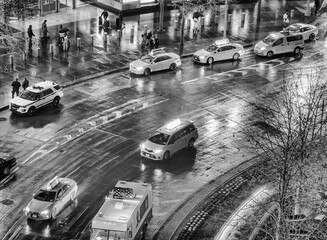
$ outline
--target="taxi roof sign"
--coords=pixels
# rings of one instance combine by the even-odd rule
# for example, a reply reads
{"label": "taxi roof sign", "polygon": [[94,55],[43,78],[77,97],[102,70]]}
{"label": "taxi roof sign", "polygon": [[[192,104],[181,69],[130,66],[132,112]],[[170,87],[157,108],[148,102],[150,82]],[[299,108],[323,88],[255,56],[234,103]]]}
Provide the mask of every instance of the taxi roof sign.
{"label": "taxi roof sign", "polygon": [[58,185],[60,181],[59,180],[58,176],[55,177],[51,180],[48,182],[49,183],[45,185],[46,190],[51,190],[56,186]]}
{"label": "taxi roof sign", "polygon": [[151,50],[150,54],[149,55],[153,56],[164,53],[166,52],[164,47],[162,48],[160,48]]}
{"label": "taxi roof sign", "polygon": [[167,124],[166,128],[169,130],[171,130],[175,128],[180,125],[181,125],[181,120],[179,119],[177,119]]}
{"label": "taxi roof sign", "polygon": [[216,46],[217,45],[221,45],[228,44],[230,43],[229,39],[225,38],[226,39],[220,39],[215,41]]}

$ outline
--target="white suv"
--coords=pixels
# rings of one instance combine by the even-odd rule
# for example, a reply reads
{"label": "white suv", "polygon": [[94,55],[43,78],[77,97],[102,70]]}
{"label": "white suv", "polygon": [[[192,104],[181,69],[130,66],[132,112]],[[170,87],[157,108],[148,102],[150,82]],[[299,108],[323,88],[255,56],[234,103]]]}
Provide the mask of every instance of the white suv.
{"label": "white suv", "polygon": [[57,106],[60,100],[63,96],[62,88],[56,83],[49,81],[43,81],[25,89],[20,95],[12,99],[9,108],[12,112],[16,113],[32,115],[36,112],[36,110],[44,106],[49,104],[53,104],[53,106]]}

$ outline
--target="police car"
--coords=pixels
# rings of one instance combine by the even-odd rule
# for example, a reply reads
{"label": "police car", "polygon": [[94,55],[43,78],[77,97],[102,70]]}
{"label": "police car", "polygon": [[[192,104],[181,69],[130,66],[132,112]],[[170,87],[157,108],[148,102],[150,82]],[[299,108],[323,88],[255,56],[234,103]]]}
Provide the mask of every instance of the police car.
{"label": "police car", "polygon": [[24,209],[24,213],[28,218],[38,220],[52,219],[56,217],[66,206],[70,202],[75,200],[78,188],[77,184],[74,180],[67,178],[60,178],[56,176],[56,177],[43,186],[36,194],[33,194],[33,198]]}
{"label": "police car", "polygon": [[176,153],[180,150],[186,147],[192,148],[194,144],[198,137],[198,133],[196,128],[192,121],[185,119],[177,119],[172,121],[155,131],[145,142],[140,145],[140,152],[141,156],[154,160],[166,160],[170,158],[170,156]]}
{"label": "police car", "polygon": [[141,74],[148,75],[152,72],[153,72],[170,69],[171,70],[175,70],[177,67],[181,66],[181,61],[180,56],[174,53],[166,52],[164,48],[158,48],[160,49],[155,49],[150,52],[151,53],[144,56],[140,59],[134,61],[130,63],[129,68],[130,72],[131,72],[135,74]]}
{"label": "police car", "polygon": [[63,92],[61,87],[56,83],[49,81],[44,81],[36,84],[32,86],[28,87],[18,96],[12,99],[9,108],[12,112],[16,113],[23,114],[33,115],[36,111],[38,109],[49,104],[56,106],[58,105],[60,100],[63,96]]}
{"label": "police car", "polygon": [[222,39],[216,41],[212,44],[208,46],[203,49],[196,51],[193,55],[193,59],[195,62],[211,64],[216,61],[227,60],[231,59],[236,60],[243,56],[245,52],[243,46],[239,44],[235,43],[230,43],[229,39]]}

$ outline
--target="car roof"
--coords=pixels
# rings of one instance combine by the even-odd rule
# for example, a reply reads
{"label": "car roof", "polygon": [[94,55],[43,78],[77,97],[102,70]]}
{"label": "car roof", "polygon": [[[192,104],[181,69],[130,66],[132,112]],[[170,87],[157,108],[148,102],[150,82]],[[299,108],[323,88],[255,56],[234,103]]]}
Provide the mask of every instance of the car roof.
{"label": "car roof", "polygon": [[51,81],[42,81],[44,82],[39,82],[35,84],[34,85],[27,88],[29,91],[38,93],[39,92],[40,92],[46,89],[52,88],[57,85],[58,85],[58,84]]}
{"label": "car roof", "polygon": [[187,119],[180,118],[169,122],[163,126],[156,130],[162,133],[170,135],[193,123],[192,121]]}
{"label": "car roof", "polygon": [[60,178],[56,176],[56,177],[51,180],[45,184],[41,187],[41,190],[50,191],[58,192],[64,185],[67,185],[67,181],[69,181],[69,179],[65,178]]}

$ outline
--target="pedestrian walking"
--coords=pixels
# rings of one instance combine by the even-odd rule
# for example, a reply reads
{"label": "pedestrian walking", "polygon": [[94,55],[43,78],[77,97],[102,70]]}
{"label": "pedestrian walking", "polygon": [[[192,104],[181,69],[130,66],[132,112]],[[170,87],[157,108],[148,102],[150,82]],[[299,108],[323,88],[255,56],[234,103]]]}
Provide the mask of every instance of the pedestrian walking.
{"label": "pedestrian walking", "polygon": [[30,43],[32,41],[32,37],[35,36],[32,29],[32,25],[29,25],[27,32],[29,39]]}
{"label": "pedestrian walking", "polygon": [[154,40],[154,46],[156,49],[159,48],[159,40],[157,35],[155,35]]}
{"label": "pedestrian walking", "polygon": [[120,21],[119,17],[116,17],[116,30],[120,29],[121,28],[120,25]]}
{"label": "pedestrian walking", "polygon": [[154,48],[154,37],[151,37],[149,40],[149,49],[151,52]]}
{"label": "pedestrian walking", "polygon": [[12,98],[14,98],[15,92],[18,97],[19,93],[19,89],[21,86],[20,82],[19,81],[18,77],[16,77],[16,80],[12,82],[11,87],[12,85]]}
{"label": "pedestrian walking", "polygon": [[101,15],[102,17],[103,15],[104,21],[106,21],[109,15],[107,10],[104,10]]}
{"label": "pedestrian walking", "polygon": [[194,24],[193,33],[195,35],[197,35],[200,30],[199,29],[199,20],[196,18],[192,19],[194,20]]}
{"label": "pedestrian walking", "polygon": [[44,20],[43,24],[42,22],[42,27],[41,27],[43,34],[43,38],[47,38],[48,29],[47,28],[47,20]]}
{"label": "pedestrian walking", "polygon": [[27,78],[25,78],[22,84],[23,90],[25,90],[29,85],[29,80],[28,82]]}
{"label": "pedestrian walking", "polygon": [[102,27],[103,23],[101,14],[98,18],[98,23],[99,27]]}
{"label": "pedestrian walking", "polygon": [[146,38],[144,34],[142,34],[141,37],[142,38],[141,43],[141,49],[143,52],[146,48]]}
{"label": "pedestrian walking", "polygon": [[289,18],[288,13],[286,10],[283,16],[283,22],[284,28],[288,26],[289,24]]}

